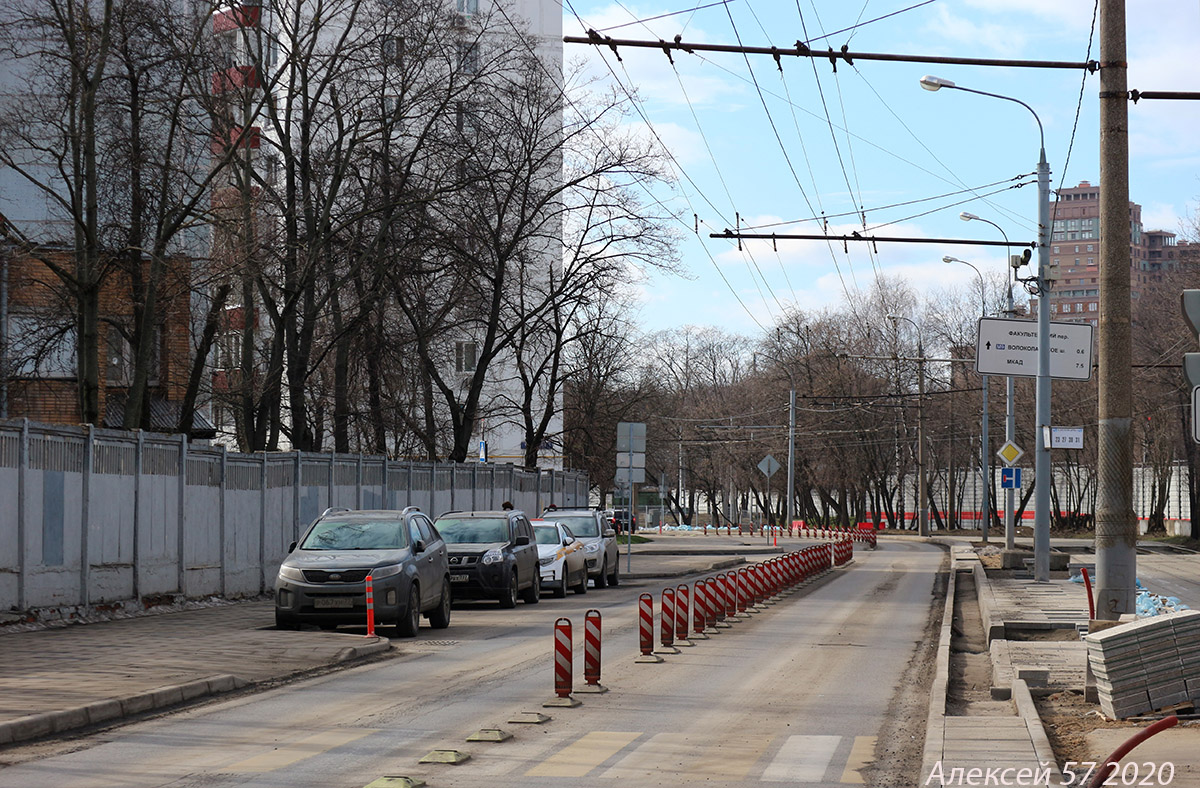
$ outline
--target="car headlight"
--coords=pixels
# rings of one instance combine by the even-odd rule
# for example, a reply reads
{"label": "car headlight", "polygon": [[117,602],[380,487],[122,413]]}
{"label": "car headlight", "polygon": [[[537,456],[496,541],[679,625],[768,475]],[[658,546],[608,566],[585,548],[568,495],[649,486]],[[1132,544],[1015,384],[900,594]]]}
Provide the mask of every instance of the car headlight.
{"label": "car headlight", "polygon": [[557,558],[553,556],[547,556],[539,559],[539,565],[544,567],[552,565],[556,562]]}
{"label": "car headlight", "polygon": [[279,577],[283,579],[302,582],[305,580],[302,570],[292,566],[286,565],[282,565],[279,570]]}
{"label": "car headlight", "polygon": [[595,553],[599,552],[602,546],[600,542],[591,542],[586,545],[584,549],[586,553]]}
{"label": "car headlight", "polygon": [[371,570],[370,575],[373,581],[397,575],[401,572],[402,566],[400,564],[381,567],[377,567]]}
{"label": "car headlight", "polygon": [[504,558],[502,551],[497,548],[493,548],[484,554],[481,559],[481,564],[488,565],[503,562]]}

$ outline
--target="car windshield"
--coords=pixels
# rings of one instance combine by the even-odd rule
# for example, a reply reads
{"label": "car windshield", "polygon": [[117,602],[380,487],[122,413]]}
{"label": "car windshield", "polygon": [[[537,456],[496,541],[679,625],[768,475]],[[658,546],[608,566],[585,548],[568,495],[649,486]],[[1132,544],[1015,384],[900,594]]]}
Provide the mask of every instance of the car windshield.
{"label": "car windshield", "polygon": [[558,529],[553,526],[534,526],[534,532],[536,543],[542,545],[554,545],[559,544],[560,540]]}
{"label": "car windshield", "polygon": [[507,542],[509,538],[507,520],[500,518],[446,518],[437,520],[435,526],[447,544],[483,544],[501,542]]}
{"label": "car windshield", "polygon": [[406,546],[405,530],[403,520],[355,519],[331,519],[318,522],[305,538],[301,548],[308,550],[336,551],[345,550],[378,550],[399,549]]}
{"label": "car windshield", "polygon": [[589,514],[576,516],[560,515],[557,519],[568,527],[574,534],[580,537],[596,537],[600,535],[595,516]]}

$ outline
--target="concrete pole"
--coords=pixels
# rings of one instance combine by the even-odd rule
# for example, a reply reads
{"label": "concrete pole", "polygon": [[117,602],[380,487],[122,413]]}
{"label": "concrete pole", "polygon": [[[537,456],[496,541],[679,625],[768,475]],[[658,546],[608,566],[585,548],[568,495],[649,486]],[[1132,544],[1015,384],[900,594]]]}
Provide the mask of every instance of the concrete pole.
{"label": "concrete pole", "polygon": [[[1005,490],[1005,543],[1006,549],[1011,550],[1015,549],[1016,522],[1015,496],[1015,488],[1010,487]],[[1006,410],[1005,433],[1006,442],[1013,442],[1015,433],[1014,380],[1013,376],[1006,376]],[[1012,283],[1010,279],[1008,290],[1007,301],[1007,314],[1011,318],[1013,311]],[[1013,272],[1010,267],[1010,277]]]}
{"label": "concrete pole", "polygon": [[787,520],[786,524],[789,529],[795,518],[794,487],[795,473],[795,426],[796,404],[796,393],[794,381],[792,381],[789,404],[789,437],[786,500],[786,513]]}
{"label": "concrete pole", "polygon": [[1049,300],[1051,281],[1047,278],[1049,273],[1049,243],[1051,235],[1049,212],[1049,168],[1046,158],[1043,138],[1037,173],[1039,204],[1038,270],[1039,301],[1038,308],[1038,366],[1035,397],[1035,485],[1034,564],[1034,579],[1038,582],[1049,582],[1049,567],[1050,489],[1052,478],[1049,446],[1046,439],[1051,423],[1050,335]]}
{"label": "concrete pole", "polygon": [[929,514],[927,484],[925,469],[925,420],[924,413],[925,391],[925,357],[922,340],[918,334],[918,429],[917,442],[918,487],[919,535],[926,538],[930,535],[928,518]]}
{"label": "concrete pole", "polygon": [[1096,520],[1096,617],[1102,620],[1117,620],[1121,614],[1135,612],[1135,599],[1137,522],[1132,503],[1132,445],[1130,231],[1128,173],[1128,125],[1125,0],[1102,0],[1100,4],[1100,304],[1098,340],[1098,482]]}

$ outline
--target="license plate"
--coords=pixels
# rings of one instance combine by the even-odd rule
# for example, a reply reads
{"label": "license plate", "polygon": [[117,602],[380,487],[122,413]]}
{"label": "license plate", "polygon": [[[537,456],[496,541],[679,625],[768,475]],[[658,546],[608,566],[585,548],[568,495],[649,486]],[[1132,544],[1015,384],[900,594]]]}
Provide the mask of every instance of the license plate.
{"label": "license plate", "polygon": [[470,576],[466,574],[450,574],[450,581],[453,583],[463,583],[468,582]]}
{"label": "license plate", "polygon": [[327,609],[334,608],[353,608],[354,604],[353,598],[348,596],[339,596],[335,597],[317,597],[312,600],[315,608]]}

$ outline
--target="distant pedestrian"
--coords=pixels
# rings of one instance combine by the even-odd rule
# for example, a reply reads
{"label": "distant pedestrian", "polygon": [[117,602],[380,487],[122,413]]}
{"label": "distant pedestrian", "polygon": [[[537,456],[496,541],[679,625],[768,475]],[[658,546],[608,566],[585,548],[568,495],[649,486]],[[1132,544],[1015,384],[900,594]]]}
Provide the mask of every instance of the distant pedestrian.
{"label": "distant pedestrian", "polygon": [[502,510],[513,510],[514,508],[513,504],[509,501],[505,500],[502,504]]}

